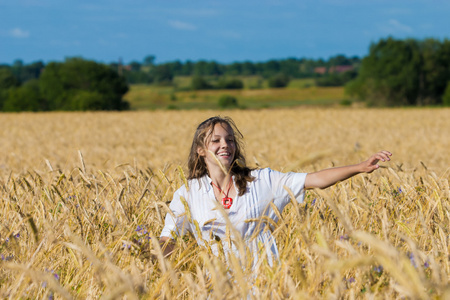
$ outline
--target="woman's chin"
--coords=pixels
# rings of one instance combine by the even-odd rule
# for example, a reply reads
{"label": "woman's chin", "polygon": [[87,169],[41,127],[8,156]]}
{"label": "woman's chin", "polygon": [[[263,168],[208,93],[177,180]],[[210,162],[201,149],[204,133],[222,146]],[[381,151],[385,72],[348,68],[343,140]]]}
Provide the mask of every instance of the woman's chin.
{"label": "woman's chin", "polygon": [[232,161],[233,160],[229,159],[220,158],[219,160],[221,163],[225,168],[229,168],[231,165]]}

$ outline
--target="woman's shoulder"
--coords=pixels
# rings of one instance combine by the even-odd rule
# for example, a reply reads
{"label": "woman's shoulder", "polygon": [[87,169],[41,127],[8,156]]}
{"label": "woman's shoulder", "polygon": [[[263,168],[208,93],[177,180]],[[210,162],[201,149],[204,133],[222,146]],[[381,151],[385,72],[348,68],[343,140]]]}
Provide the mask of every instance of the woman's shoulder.
{"label": "woman's shoulder", "polygon": [[178,190],[178,191],[183,192],[187,192],[191,190],[200,190],[205,184],[205,182],[207,187],[207,180],[206,176],[204,176],[199,178],[188,179],[185,184],[182,185]]}
{"label": "woman's shoulder", "polygon": [[269,172],[273,172],[273,170],[267,167],[268,168],[259,168],[251,170],[251,176],[255,178],[260,178],[266,176],[267,176],[271,173]]}
{"label": "woman's shoulder", "polygon": [[289,176],[294,176],[298,174],[302,174],[303,175],[307,173],[303,173],[288,171],[289,172],[284,171],[280,171],[274,170],[269,167],[264,168],[256,169],[255,169],[251,171],[251,175],[255,178],[263,179],[264,178],[282,177]]}

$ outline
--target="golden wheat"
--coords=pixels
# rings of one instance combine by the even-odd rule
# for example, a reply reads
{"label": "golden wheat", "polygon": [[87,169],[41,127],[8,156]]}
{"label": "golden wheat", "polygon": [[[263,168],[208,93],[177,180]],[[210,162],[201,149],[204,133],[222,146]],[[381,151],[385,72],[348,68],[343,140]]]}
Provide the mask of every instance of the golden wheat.
{"label": "golden wheat", "polygon": [[[255,111],[199,111],[161,112],[1,114],[0,200],[0,251],[0,297],[15,299],[59,298],[92,299],[151,299],[155,298],[202,299],[266,298],[281,299],[329,298],[334,299],[385,298],[445,298],[450,296],[449,282],[450,166],[450,109],[310,109],[299,108]],[[256,275],[234,257],[226,265],[224,255],[214,256],[209,249],[199,248],[190,237],[177,239],[177,251],[168,259],[163,258],[157,240],[173,192],[185,182],[185,164],[194,130],[201,121],[215,114],[230,115],[244,134],[248,163],[254,167],[271,167],[276,170],[307,172],[333,166],[359,162],[377,150],[386,149],[394,153],[393,160],[372,174],[359,175],[325,190],[308,191],[303,205],[294,203],[287,206],[274,230],[280,252],[280,265],[271,267],[263,261]],[[158,262],[147,259],[149,249],[158,255]]]}

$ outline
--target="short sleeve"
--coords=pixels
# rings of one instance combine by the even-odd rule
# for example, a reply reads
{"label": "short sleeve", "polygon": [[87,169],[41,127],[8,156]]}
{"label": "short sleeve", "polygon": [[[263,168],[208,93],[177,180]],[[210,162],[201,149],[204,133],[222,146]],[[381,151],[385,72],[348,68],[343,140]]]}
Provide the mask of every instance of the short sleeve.
{"label": "short sleeve", "polygon": [[290,201],[291,197],[288,191],[292,192],[298,203],[302,203],[304,201],[305,191],[304,187],[307,173],[298,173],[292,172],[284,173],[272,170],[268,168],[266,171],[267,172],[266,176],[271,189],[274,196],[274,202],[281,211]]}
{"label": "short sleeve", "polygon": [[165,218],[165,224],[163,229],[159,237],[173,237],[172,232],[179,236],[183,236],[186,232],[186,231],[190,231],[190,225],[187,218],[185,206],[186,201],[184,205],[183,202],[182,197],[185,201],[187,198],[187,192],[185,186],[183,186],[175,192],[172,200],[169,206],[171,212],[168,212]]}

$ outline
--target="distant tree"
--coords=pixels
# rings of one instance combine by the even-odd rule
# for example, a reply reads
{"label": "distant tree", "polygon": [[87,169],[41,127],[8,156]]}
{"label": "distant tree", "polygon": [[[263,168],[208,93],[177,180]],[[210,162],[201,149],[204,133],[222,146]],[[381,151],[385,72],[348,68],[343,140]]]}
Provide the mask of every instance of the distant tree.
{"label": "distant tree", "polygon": [[270,77],[275,77],[276,74],[280,72],[280,62],[276,60],[269,60],[268,62],[263,65],[263,73],[262,75],[267,78]]}
{"label": "distant tree", "polygon": [[237,99],[233,96],[229,95],[222,95],[219,99],[218,104],[220,108],[234,108],[238,107],[238,103]]}
{"label": "distant tree", "polygon": [[22,60],[18,59],[14,61],[11,67],[11,70],[14,75],[19,81],[20,83],[20,78],[22,77],[23,67],[24,69],[24,64]]}
{"label": "distant tree", "polygon": [[417,105],[423,105],[438,104],[442,102],[441,98],[444,93],[447,86],[447,82],[450,78],[450,40],[444,40],[443,42],[433,39],[426,39],[420,43],[420,49],[422,57],[421,71],[419,75],[419,83],[420,93],[417,100]]}
{"label": "distant tree", "polygon": [[[124,77],[119,76],[117,72],[105,65],[80,58],[69,58],[63,63],[53,62],[48,64],[42,73],[39,81],[41,94],[47,102],[49,110],[77,110],[84,106],[75,102],[81,97],[85,97],[89,100],[82,100],[88,103],[95,103],[98,99],[97,94],[101,95],[101,105],[94,104],[90,105],[93,110],[122,110],[127,108],[127,104],[121,97],[128,91],[128,87]],[[80,91],[84,91],[88,93],[80,93]]]}
{"label": "distant tree", "polygon": [[224,72],[223,67],[216,62],[214,61],[207,61],[201,60],[194,64],[193,70],[193,74],[196,76],[213,76],[222,75]]}
{"label": "distant tree", "polygon": [[179,61],[178,60],[176,61],[167,63],[168,66],[170,70],[173,75],[174,76],[179,75],[183,75],[183,64]]}
{"label": "distant tree", "polygon": [[9,67],[4,67],[0,68],[0,110],[2,110],[3,106],[3,104],[6,100],[8,97],[8,92],[11,88],[19,86],[19,82],[13,74]]}
{"label": "distant tree", "polygon": [[129,63],[130,69],[130,71],[137,72],[135,71],[139,71],[141,70],[141,66],[142,66],[139,62],[135,61],[133,61]]}
{"label": "distant tree", "polygon": [[449,107],[450,105],[450,81],[448,81],[447,86],[445,90],[442,98],[443,104],[445,106]]}
{"label": "distant tree", "polygon": [[201,90],[214,88],[201,76],[194,76],[192,79],[191,84],[191,88],[194,90]]}
{"label": "distant tree", "polygon": [[75,91],[70,99],[71,103],[71,109],[79,111],[79,110],[84,111],[88,111],[103,110],[103,106],[106,101],[105,96],[96,91],[80,90]]}
{"label": "distant tree", "polygon": [[369,55],[362,60],[360,70],[357,78],[346,86],[347,93],[360,100],[366,101],[370,105],[387,106],[398,105],[426,105],[442,103],[442,98],[450,73],[450,44],[448,40],[441,42],[431,39],[420,41],[411,39],[399,40],[388,38],[371,45]]}
{"label": "distant tree", "polygon": [[246,62],[242,63],[241,75],[246,76],[254,75],[256,74],[256,70],[255,66],[252,62],[248,61],[244,61]]}
{"label": "distant tree", "polygon": [[21,76],[19,79],[20,82],[23,83],[29,80],[35,79],[39,78],[41,73],[45,67],[44,63],[42,61],[38,61],[27,65],[24,65],[22,69]]}
{"label": "distant tree", "polygon": [[269,77],[268,83],[269,87],[274,88],[280,88],[285,87],[289,84],[290,80],[290,78],[286,75],[282,73],[280,73],[276,75],[270,78]]}
{"label": "distant tree", "polygon": [[151,74],[153,77],[155,82],[161,85],[166,85],[171,84],[174,76],[172,71],[169,65],[167,64],[162,64],[155,66],[152,70]]}
{"label": "distant tree", "polygon": [[25,83],[21,86],[17,87],[13,87],[9,89],[8,96],[3,106],[3,111],[19,112],[22,111],[39,111],[46,110],[46,104],[44,99],[42,98],[39,87],[39,83],[37,79],[31,79]]}
{"label": "distant tree", "polygon": [[131,84],[150,84],[154,82],[154,78],[153,77],[149,72],[141,71],[124,71],[123,75],[128,83]]}
{"label": "distant tree", "polygon": [[295,58],[288,58],[288,59],[280,61],[280,67],[279,65],[280,71],[280,72],[290,77],[295,77],[293,78],[299,77],[299,61]]}
{"label": "distant tree", "polygon": [[361,69],[355,83],[350,84],[347,89],[351,94],[366,100],[369,105],[376,105],[380,106],[389,105],[406,105],[415,103],[419,92],[419,76],[421,60],[419,49],[417,42],[413,40],[409,40],[403,41],[390,38],[371,45],[369,55],[362,60]]}
{"label": "distant tree", "polygon": [[194,63],[192,61],[188,60],[182,65],[181,75],[187,76],[195,74],[194,73]]}
{"label": "distant tree", "polygon": [[149,55],[144,58],[143,63],[146,66],[152,66],[154,65],[155,57],[154,55]]}
{"label": "distant tree", "polygon": [[222,78],[224,79],[220,79],[217,85],[218,88],[223,89],[243,89],[244,85],[241,79],[230,79]]}
{"label": "distant tree", "polygon": [[11,68],[3,67],[1,68],[0,69],[0,90],[3,90],[11,88],[19,85],[19,82],[10,69]]}
{"label": "distant tree", "polygon": [[322,77],[316,78],[315,81],[317,86],[343,86],[348,82],[356,78],[357,76],[357,72],[355,71],[346,71],[348,72],[338,73],[334,73],[328,74]]}
{"label": "distant tree", "polygon": [[226,67],[226,75],[235,76],[241,75],[243,73],[242,68],[242,64],[237,62],[235,62],[228,65]]}
{"label": "distant tree", "polygon": [[341,54],[338,54],[338,55],[330,57],[327,63],[328,68],[329,67],[333,66],[348,65],[352,65],[352,63],[351,59],[350,59],[345,56]]}
{"label": "distant tree", "polygon": [[12,65],[10,68],[11,71],[19,83],[23,83],[29,80],[34,79],[38,79],[44,67],[44,63],[41,61],[34,62],[30,64],[26,65],[24,64],[22,60],[16,60]]}

